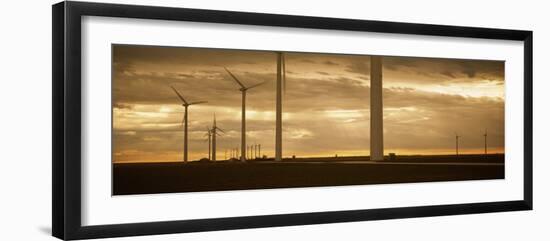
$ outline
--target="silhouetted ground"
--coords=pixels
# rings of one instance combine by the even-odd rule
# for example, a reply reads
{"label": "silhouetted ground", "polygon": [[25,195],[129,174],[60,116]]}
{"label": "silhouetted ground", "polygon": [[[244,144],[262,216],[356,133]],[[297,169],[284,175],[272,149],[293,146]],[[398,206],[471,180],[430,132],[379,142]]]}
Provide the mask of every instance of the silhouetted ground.
{"label": "silhouetted ground", "polygon": [[281,162],[275,162],[271,159],[263,159],[244,163],[227,161],[209,162],[169,163],[141,163],[113,164],[113,195],[184,192],[280,188],[351,185],[400,183],[442,181],[496,179],[504,179],[504,155],[498,154],[485,156],[481,155],[438,156],[398,156],[394,159],[376,162],[371,162],[368,157],[308,158],[285,159]]}

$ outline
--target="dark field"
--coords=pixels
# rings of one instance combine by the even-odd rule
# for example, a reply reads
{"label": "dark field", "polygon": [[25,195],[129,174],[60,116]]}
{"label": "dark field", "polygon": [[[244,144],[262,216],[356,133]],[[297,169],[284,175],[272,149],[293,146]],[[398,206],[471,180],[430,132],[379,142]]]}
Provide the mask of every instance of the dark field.
{"label": "dark field", "polygon": [[369,157],[307,158],[285,159],[280,162],[275,162],[271,159],[260,159],[243,163],[235,161],[174,163],[141,163],[113,164],[113,195],[211,191],[279,188],[379,184],[465,180],[504,179],[504,154],[494,154],[494,155],[428,156],[398,156],[394,158],[376,162],[369,161]]}

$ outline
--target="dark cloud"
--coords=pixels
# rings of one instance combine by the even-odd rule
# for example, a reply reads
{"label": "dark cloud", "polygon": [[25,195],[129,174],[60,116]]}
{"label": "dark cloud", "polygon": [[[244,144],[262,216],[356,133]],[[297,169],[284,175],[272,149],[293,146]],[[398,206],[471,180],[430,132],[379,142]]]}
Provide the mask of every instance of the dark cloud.
{"label": "dark cloud", "polygon": [[310,59],[300,59],[301,62],[307,63],[311,63],[315,64],[316,62]]}
{"label": "dark cloud", "polygon": [[407,79],[409,81],[424,83],[465,82],[478,82],[487,80],[494,81],[503,82],[504,78],[504,61],[472,60],[448,59],[401,57],[383,57],[384,75],[389,77],[390,79],[395,78]]}
{"label": "dark cloud", "polygon": [[114,103],[113,106],[113,108],[122,109],[126,109],[130,110],[132,109],[132,105],[128,104],[118,103]]}
{"label": "dark cloud", "polygon": [[331,75],[329,73],[321,71],[317,71],[318,74],[325,75]]}
{"label": "dark cloud", "polygon": [[125,63],[125,66],[132,63],[146,63],[158,65],[160,64],[181,65],[199,65],[222,66],[232,65],[236,63],[243,64],[254,64],[272,62],[276,59],[276,54],[273,52],[250,51],[219,49],[197,48],[168,47],[146,46],[122,45],[115,45],[113,48],[113,55],[117,63]]}
{"label": "dark cloud", "polygon": [[338,65],[340,64],[329,60],[325,61],[324,60],[323,64],[328,65]]}
{"label": "dark cloud", "polygon": [[353,73],[356,73],[367,76],[370,76],[370,58],[364,58],[366,59],[362,59],[355,61],[351,62],[347,67],[346,71]]}

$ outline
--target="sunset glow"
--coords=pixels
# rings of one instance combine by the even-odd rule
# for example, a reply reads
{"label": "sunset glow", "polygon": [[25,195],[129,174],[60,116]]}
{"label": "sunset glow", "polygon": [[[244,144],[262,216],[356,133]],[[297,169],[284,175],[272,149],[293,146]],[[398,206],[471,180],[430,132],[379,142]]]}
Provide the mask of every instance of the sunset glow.
{"label": "sunset glow", "polygon": [[[179,90],[188,102],[205,101],[209,103],[189,106],[189,160],[198,160],[208,156],[208,143],[205,139],[206,129],[212,124],[215,113],[217,125],[225,131],[217,140],[217,159],[225,159],[227,150],[240,146],[241,110],[241,93],[238,86],[222,68],[227,67],[247,85],[267,82],[247,92],[247,144],[262,144],[262,155],[274,157],[275,139],[275,104],[276,54],[272,52],[187,48],[175,48],[114,45],[113,53],[113,162],[159,162],[182,161],[183,131],[182,123],[184,108],[170,86]],[[455,154],[455,133],[460,134],[459,145],[461,154],[478,154],[484,152],[484,132],[488,133],[487,143],[489,153],[504,153],[504,62],[500,61],[396,57],[383,57],[384,152],[404,155]],[[370,143],[370,56],[300,53],[286,53],[286,81],[283,98],[283,157],[368,156]]]}

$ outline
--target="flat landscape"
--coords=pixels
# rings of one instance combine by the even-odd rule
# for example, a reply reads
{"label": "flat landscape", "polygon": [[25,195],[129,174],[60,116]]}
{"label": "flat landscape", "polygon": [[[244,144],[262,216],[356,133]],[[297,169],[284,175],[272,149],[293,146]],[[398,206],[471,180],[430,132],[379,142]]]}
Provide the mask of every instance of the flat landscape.
{"label": "flat landscape", "polygon": [[211,191],[258,189],[330,186],[402,183],[443,181],[498,179],[504,179],[504,154],[494,154],[493,155],[429,156],[399,156],[390,160],[373,162],[367,157],[309,158],[291,158],[276,162],[271,159],[258,159],[245,162],[233,161],[175,163],[137,163],[113,164],[113,195]]}

